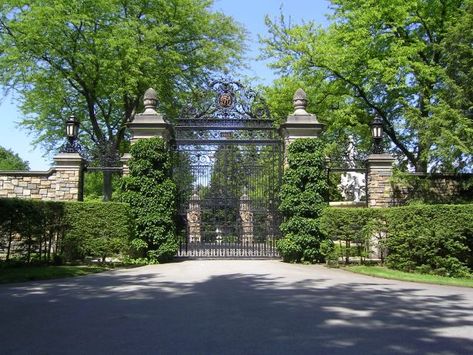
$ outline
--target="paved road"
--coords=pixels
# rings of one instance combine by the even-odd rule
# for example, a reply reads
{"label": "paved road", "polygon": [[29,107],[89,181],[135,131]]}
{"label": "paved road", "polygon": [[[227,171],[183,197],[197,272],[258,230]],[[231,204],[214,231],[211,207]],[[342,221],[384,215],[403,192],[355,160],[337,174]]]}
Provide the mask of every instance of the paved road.
{"label": "paved road", "polygon": [[7,354],[368,354],[473,354],[473,289],[425,285],[372,278],[317,266],[290,265],[275,261],[190,261],[109,272],[72,279],[0,286],[0,353]]}

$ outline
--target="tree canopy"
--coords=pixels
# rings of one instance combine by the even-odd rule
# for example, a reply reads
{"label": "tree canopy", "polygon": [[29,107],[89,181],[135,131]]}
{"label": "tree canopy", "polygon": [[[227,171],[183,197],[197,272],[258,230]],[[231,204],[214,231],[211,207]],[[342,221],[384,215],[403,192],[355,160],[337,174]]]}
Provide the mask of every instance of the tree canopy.
{"label": "tree canopy", "polygon": [[196,84],[204,80],[213,73],[239,62],[243,47],[244,31],[229,17],[210,10],[211,0],[153,0],[149,1],[129,0],[5,0],[0,6],[0,82],[7,90],[12,89],[19,95],[21,111],[27,116],[20,123],[37,135],[37,141],[50,150],[54,150],[63,139],[64,120],[73,113],[81,120],[82,133],[81,143],[91,150],[94,156],[103,160],[105,164],[115,161],[126,139],[125,126],[141,104],[140,97],[149,86],[155,88],[161,101],[161,109],[171,115],[179,108],[180,99]]}
{"label": "tree canopy", "polygon": [[9,149],[0,146],[0,171],[11,170],[29,170],[29,166],[28,162],[21,159],[18,154]]}
{"label": "tree canopy", "polygon": [[312,111],[328,124],[330,133],[341,136],[354,133],[365,140],[364,147],[369,145],[369,123],[376,115],[382,118],[384,129],[389,141],[389,145],[396,154],[404,167],[409,166],[420,172],[431,170],[443,171],[450,170],[462,171],[473,163],[473,114],[472,87],[473,69],[472,42],[473,0],[332,0],[331,24],[325,29],[312,22],[291,26],[282,15],[279,21],[266,20],[270,36],[261,40],[265,45],[264,56],[274,60],[272,65],[282,76],[268,92],[275,109],[282,112],[283,100],[287,102],[297,86],[304,85],[313,100]]}

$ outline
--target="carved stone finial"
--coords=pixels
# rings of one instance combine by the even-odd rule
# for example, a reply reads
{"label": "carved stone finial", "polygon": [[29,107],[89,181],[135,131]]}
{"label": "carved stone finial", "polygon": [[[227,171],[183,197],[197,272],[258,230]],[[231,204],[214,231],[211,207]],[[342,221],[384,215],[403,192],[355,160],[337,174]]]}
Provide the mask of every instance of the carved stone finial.
{"label": "carved stone finial", "polygon": [[152,88],[150,88],[145,92],[144,96],[144,100],[143,101],[145,109],[144,113],[156,113],[157,103],[157,95],[156,91]]}
{"label": "carved stone finial", "polygon": [[303,89],[299,88],[300,89],[297,89],[293,97],[293,105],[295,110],[293,114],[294,115],[308,115],[307,110],[306,112],[307,102],[307,96]]}

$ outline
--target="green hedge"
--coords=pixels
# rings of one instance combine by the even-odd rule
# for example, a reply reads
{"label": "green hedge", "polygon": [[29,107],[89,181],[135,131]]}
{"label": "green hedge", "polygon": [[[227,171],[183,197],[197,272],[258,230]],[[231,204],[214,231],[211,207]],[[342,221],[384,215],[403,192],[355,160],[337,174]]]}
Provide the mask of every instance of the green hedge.
{"label": "green hedge", "polygon": [[0,258],[7,261],[12,259],[24,262],[57,262],[61,260],[71,261],[84,258],[88,256],[102,258],[120,253],[127,249],[132,230],[132,221],[129,207],[125,204],[119,203],[93,203],[42,201],[19,199],[0,199]]}
{"label": "green hedge", "polygon": [[[386,262],[387,266],[391,268],[406,271],[415,271],[450,276],[465,276],[473,271],[473,205],[417,205],[403,207],[379,209],[339,208],[329,208],[325,210],[321,219],[321,230],[335,242],[343,241],[342,245],[346,247],[352,243],[363,246],[364,251],[368,253],[373,237],[380,240],[382,248],[387,251]],[[346,256],[352,254],[350,250],[342,250],[341,255]],[[363,257],[361,253],[357,256]]]}
{"label": "green hedge", "polygon": [[329,251],[328,259],[337,262],[340,258],[344,259],[347,264],[350,260],[350,257],[358,257],[363,261],[364,258],[368,257],[371,251],[371,244],[372,236],[379,237],[383,236],[384,229],[380,228],[377,232],[375,223],[379,222],[379,227],[383,226],[379,215],[380,209],[356,208],[326,208],[321,217],[321,231],[333,242]]}
{"label": "green hedge", "polygon": [[62,248],[65,258],[69,260],[80,259],[88,256],[101,257],[104,262],[106,257],[128,251],[128,245],[133,235],[133,222],[130,207],[124,203],[89,203],[72,202],[64,204],[66,229],[65,229]]}

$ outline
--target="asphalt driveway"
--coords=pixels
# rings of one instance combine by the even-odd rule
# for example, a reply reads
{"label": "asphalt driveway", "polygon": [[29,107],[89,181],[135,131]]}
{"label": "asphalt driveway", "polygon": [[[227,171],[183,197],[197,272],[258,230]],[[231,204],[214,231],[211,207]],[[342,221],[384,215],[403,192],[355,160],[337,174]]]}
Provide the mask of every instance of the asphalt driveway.
{"label": "asphalt driveway", "polygon": [[383,280],[318,266],[290,265],[277,261],[239,260],[211,261],[189,261],[108,272],[76,278],[0,286],[0,354],[388,354],[473,354],[473,289]]}

